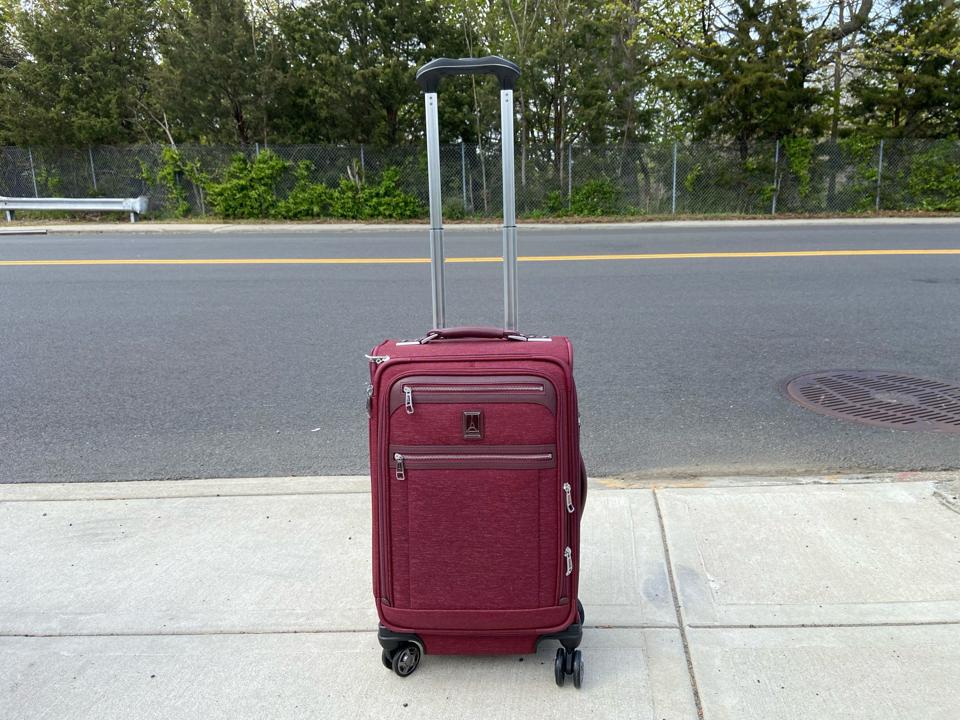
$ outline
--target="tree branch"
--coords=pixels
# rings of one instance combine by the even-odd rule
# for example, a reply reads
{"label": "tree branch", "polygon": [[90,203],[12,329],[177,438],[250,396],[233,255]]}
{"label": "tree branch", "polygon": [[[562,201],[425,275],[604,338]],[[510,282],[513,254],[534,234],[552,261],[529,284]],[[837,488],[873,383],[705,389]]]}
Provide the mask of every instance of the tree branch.
{"label": "tree branch", "polygon": [[859,8],[851,14],[850,19],[842,23],[827,33],[827,38],[828,42],[836,42],[849,35],[859,31],[867,22],[873,6],[873,0],[861,0]]}

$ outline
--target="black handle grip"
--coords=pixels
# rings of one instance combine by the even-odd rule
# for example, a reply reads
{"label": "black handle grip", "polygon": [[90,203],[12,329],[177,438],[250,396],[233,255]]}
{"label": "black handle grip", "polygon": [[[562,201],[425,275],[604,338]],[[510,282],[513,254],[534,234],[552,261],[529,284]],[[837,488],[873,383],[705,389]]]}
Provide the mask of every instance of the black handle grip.
{"label": "black handle grip", "polygon": [[477,74],[492,74],[496,76],[500,84],[501,90],[513,90],[521,71],[517,65],[499,56],[487,56],[479,58],[463,58],[459,59],[439,58],[431,61],[423,66],[417,71],[416,80],[424,92],[437,92],[440,79],[447,76]]}

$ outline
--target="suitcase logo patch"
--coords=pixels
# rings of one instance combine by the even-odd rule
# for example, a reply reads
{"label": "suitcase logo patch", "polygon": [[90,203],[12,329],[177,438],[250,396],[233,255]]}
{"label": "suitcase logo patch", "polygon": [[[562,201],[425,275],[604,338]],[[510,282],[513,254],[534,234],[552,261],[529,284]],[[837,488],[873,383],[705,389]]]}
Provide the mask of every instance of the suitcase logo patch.
{"label": "suitcase logo patch", "polygon": [[462,422],[462,426],[464,439],[483,439],[483,414],[481,410],[463,411]]}

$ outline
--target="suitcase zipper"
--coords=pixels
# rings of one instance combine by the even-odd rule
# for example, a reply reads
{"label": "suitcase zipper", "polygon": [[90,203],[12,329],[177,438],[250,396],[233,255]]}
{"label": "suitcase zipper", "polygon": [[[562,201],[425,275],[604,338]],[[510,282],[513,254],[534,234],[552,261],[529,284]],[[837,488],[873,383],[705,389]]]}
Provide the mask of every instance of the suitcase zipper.
{"label": "suitcase zipper", "polygon": [[396,480],[401,481],[405,479],[407,467],[412,464],[415,468],[417,463],[427,463],[433,469],[442,469],[446,467],[459,467],[461,463],[494,462],[504,462],[516,467],[522,467],[521,463],[528,462],[538,464],[552,461],[554,457],[554,452],[520,453],[409,453],[394,452],[393,456]]}
{"label": "suitcase zipper", "polygon": [[488,384],[403,384],[402,389],[407,414],[414,414],[414,400],[413,395],[414,391],[423,393],[440,395],[449,394],[459,396],[468,396],[472,393],[522,393],[543,394],[545,390],[543,384],[524,383],[520,384]]}
{"label": "suitcase zipper", "polygon": [[567,512],[571,514],[575,512],[575,507],[573,503],[572,496],[572,488],[570,483],[564,483],[562,487],[565,495],[565,500],[566,508]]}

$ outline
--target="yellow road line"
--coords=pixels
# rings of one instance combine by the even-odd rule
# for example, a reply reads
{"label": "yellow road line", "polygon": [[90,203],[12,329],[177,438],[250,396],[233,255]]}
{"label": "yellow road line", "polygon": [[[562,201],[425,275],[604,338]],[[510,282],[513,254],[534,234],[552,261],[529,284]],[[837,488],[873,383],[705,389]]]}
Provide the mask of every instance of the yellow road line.
{"label": "yellow road line", "polygon": [[[891,249],[725,252],[560,255],[521,256],[517,259],[522,262],[571,262],[594,261],[762,258],[860,256],[960,255],[960,248],[938,248],[934,249]],[[15,260],[0,260],[0,267],[23,266],[114,266],[137,265],[368,265],[391,264],[426,264],[430,262],[429,258],[393,258],[166,258]],[[495,256],[446,258],[446,263],[499,263],[503,258]]]}

